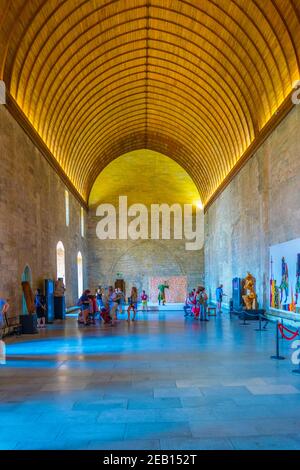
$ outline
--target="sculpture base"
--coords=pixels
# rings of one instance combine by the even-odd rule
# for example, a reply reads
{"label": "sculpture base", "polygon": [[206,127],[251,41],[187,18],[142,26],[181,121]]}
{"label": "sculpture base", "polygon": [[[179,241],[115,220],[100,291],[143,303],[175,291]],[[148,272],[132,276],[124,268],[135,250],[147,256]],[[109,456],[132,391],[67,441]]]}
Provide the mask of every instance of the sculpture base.
{"label": "sculpture base", "polygon": [[20,315],[20,319],[21,329],[22,334],[26,334],[30,335],[39,333],[38,332],[37,325],[37,317],[36,313],[31,315]]}
{"label": "sculpture base", "polygon": [[259,320],[260,316],[265,314],[265,310],[263,309],[253,309],[249,310],[242,310],[244,311],[239,313],[239,318],[242,320],[252,320],[256,321]]}

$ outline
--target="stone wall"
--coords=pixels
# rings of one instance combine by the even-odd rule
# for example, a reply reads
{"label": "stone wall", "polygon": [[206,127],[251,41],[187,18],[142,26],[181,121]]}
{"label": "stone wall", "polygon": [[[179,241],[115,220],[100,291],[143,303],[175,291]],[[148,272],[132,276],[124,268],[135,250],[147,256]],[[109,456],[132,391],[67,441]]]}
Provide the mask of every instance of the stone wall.
{"label": "stone wall", "polygon": [[216,286],[220,283],[224,283],[224,290],[230,299],[232,293],[231,282],[233,277],[244,277],[248,269],[257,279],[258,297],[260,304],[266,306],[268,301],[269,271],[269,246],[300,237],[300,105],[289,114],[208,210],[205,219],[205,273],[206,285],[209,289],[213,299]]}
{"label": "stone wall", "polygon": [[70,193],[70,226],[66,228],[65,215],[65,187],[61,180],[9,113],[4,106],[0,106],[0,296],[11,296],[11,311],[20,313],[22,302],[21,282],[22,274],[27,264],[30,268],[32,273],[32,287],[43,286],[43,278],[56,278],[56,243],[61,240],[64,244],[66,256],[66,282],[67,286],[66,299],[68,305],[73,304],[77,298],[77,252],[82,251],[84,267],[84,277],[86,281],[87,242],[80,234],[80,205]]}
{"label": "stone wall", "polygon": [[149,285],[151,277],[164,277],[167,279],[172,276],[186,276],[189,289],[203,283],[204,279],[204,254],[203,249],[198,251],[185,251],[185,240],[140,240],[136,241],[128,240],[99,240],[96,235],[96,228],[99,218],[95,216],[95,210],[91,209],[89,217],[88,230],[89,252],[89,261],[88,265],[89,279],[89,284],[91,288],[95,288],[98,284],[107,285],[113,284],[117,277],[118,272],[122,274],[126,284],[127,293],[134,284],[140,292],[143,288],[149,293]]}

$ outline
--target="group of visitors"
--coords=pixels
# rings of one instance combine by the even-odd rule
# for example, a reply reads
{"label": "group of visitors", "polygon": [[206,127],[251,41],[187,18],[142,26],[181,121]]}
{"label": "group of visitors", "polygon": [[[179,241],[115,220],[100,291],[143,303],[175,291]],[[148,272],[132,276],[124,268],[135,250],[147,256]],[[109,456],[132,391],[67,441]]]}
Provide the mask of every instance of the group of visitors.
{"label": "group of visitors", "polygon": [[[138,305],[141,301],[143,312],[148,312],[148,296],[144,289],[140,296],[136,287],[132,287],[130,295],[126,302],[125,295],[121,288],[115,288],[111,286],[104,288],[99,286],[93,295],[88,288],[84,291],[78,302],[80,309],[80,313],[77,320],[79,324],[87,325],[96,324],[97,317],[105,323],[111,326],[116,326],[119,314],[125,313],[127,308],[127,322],[136,321],[138,309]],[[184,307],[184,317],[190,316],[197,320],[204,321],[208,321],[208,296],[204,287],[200,286],[196,289],[194,289],[187,295]],[[46,328],[46,313],[47,309],[46,300],[40,288],[38,288],[35,294],[34,301],[37,318],[37,324],[38,328]],[[9,299],[0,299],[0,327],[2,328],[5,316],[9,309]],[[217,313],[221,313],[223,296],[224,296],[222,283],[216,290]],[[165,282],[158,287],[159,292],[158,301],[164,305],[166,300],[165,295],[165,289],[169,288],[168,283]]]}
{"label": "group of visitors", "polygon": [[[194,289],[187,295],[184,307],[184,316],[186,317],[190,316],[197,320],[200,319],[200,321],[209,321],[208,316],[208,296],[206,292],[205,287],[200,286],[196,289]],[[221,283],[216,290],[216,294],[217,312],[220,313],[222,312],[222,302],[224,294],[223,291],[223,286]]]}
{"label": "group of visitors", "polygon": [[206,292],[205,287],[200,286],[196,289],[194,289],[187,295],[184,307],[184,317],[191,316],[196,320],[200,319],[200,321],[209,321],[207,315],[208,300],[208,296]]}
{"label": "group of visitors", "polygon": [[148,310],[148,296],[144,289],[140,297],[136,287],[132,287],[128,302],[126,305],[125,293],[119,288],[114,288],[112,285],[107,288],[102,288],[100,285],[93,295],[89,289],[84,291],[78,302],[78,306],[80,307],[80,313],[78,319],[79,324],[83,324],[86,326],[96,323],[97,316],[106,324],[113,326],[117,325],[118,314],[123,314],[127,305],[127,322],[136,321],[139,300],[142,302],[142,311],[147,312]]}

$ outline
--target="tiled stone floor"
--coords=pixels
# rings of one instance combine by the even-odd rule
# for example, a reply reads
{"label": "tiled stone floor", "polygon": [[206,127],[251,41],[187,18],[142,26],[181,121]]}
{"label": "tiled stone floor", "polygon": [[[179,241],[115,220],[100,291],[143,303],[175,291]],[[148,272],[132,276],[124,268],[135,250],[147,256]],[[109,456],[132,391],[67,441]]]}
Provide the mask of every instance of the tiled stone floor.
{"label": "tiled stone floor", "polygon": [[300,449],[300,376],[292,375],[291,350],[289,344],[283,342],[283,352],[288,358],[280,363],[269,359],[274,352],[274,325],[269,326],[269,332],[259,333],[254,331],[255,324],[241,327],[237,319],[230,320],[225,314],[223,318],[212,319],[208,324],[183,319],[182,312],[178,312],[139,314],[139,322],[129,325],[123,318],[115,329],[101,326],[78,329],[75,319],[70,318],[63,324],[57,324],[35,336],[7,340],[7,365],[0,367],[0,449],[187,449]]}

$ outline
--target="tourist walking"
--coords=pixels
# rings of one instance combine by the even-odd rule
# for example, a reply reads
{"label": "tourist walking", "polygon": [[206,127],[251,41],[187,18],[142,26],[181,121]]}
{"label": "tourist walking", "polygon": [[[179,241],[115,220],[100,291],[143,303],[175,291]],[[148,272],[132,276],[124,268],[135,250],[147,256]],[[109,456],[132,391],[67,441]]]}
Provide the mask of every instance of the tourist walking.
{"label": "tourist walking", "polygon": [[132,321],[135,321],[136,319],[137,310],[138,298],[138,292],[136,287],[132,287],[131,292],[131,294],[129,300],[129,304],[127,312],[128,314],[128,320],[126,321],[130,322],[131,318],[131,311],[133,311],[133,316]]}
{"label": "tourist walking", "polygon": [[45,296],[42,294],[41,289],[37,288],[34,301],[37,317],[37,327],[40,328],[45,328],[46,326],[46,303]]}

